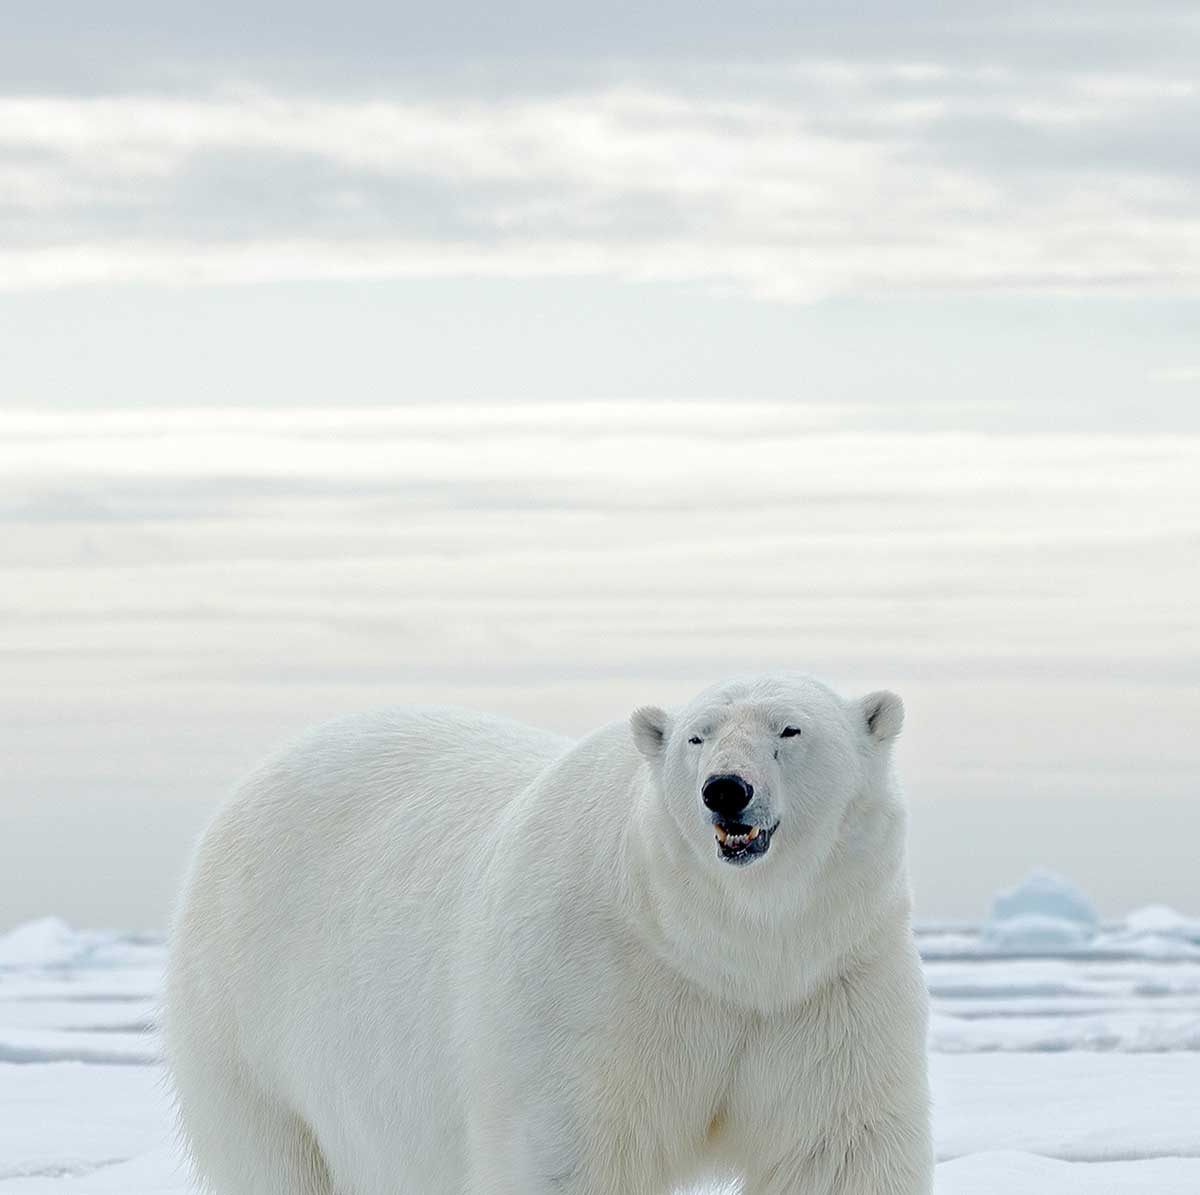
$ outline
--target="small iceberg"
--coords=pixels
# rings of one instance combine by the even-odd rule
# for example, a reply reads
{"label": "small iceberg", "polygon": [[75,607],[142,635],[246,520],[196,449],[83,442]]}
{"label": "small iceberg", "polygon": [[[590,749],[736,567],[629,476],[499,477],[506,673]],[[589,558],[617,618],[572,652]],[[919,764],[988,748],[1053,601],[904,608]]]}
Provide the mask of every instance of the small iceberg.
{"label": "small iceberg", "polygon": [[983,928],[983,937],[988,944],[1007,953],[1027,953],[1042,954],[1076,950],[1086,947],[1093,941],[1100,927],[1100,920],[1094,905],[1080,889],[1063,878],[1045,869],[1036,869],[1015,887],[1001,891],[995,896],[990,916]]}

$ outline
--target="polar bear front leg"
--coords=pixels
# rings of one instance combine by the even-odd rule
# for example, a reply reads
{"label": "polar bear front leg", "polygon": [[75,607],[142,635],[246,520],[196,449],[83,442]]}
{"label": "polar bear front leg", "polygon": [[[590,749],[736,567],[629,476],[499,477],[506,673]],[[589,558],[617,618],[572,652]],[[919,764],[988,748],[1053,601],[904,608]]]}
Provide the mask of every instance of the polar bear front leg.
{"label": "polar bear front leg", "polygon": [[668,1187],[654,1179],[650,1159],[639,1165],[631,1140],[617,1140],[604,1126],[600,1108],[581,1116],[571,1102],[553,1097],[533,1100],[521,1107],[498,1103],[493,1112],[477,1116],[472,1138],[470,1195],[664,1195]]}
{"label": "polar bear front leg", "polygon": [[738,1152],[746,1180],[744,1195],[930,1195],[933,1174],[926,1050],[926,995],[915,948],[905,933],[874,955],[850,968],[793,1015],[766,1022],[761,1037],[752,1041],[739,1072],[732,1109],[738,1129]]}
{"label": "polar bear front leg", "polygon": [[828,1140],[815,1149],[796,1152],[747,1174],[742,1195],[931,1195],[933,1178],[933,1158],[924,1124],[882,1123],[860,1126],[857,1130]]}

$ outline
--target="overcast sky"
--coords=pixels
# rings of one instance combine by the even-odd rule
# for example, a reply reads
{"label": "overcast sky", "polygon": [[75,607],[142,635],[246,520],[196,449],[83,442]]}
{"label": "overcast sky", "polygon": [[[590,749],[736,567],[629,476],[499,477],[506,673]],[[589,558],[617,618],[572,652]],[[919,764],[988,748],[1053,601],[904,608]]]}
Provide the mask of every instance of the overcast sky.
{"label": "overcast sky", "polygon": [[1010,408],[1095,404],[1099,422],[1153,419],[1192,427],[1200,368],[1195,339],[1199,275],[1200,15],[1191,3],[593,5],[106,4],[102,22],[91,5],[48,2],[11,13],[0,49],[0,333],[10,401],[35,403],[306,402],[423,398],[718,397],[840,398],[886,387],[889,400],[1003,399]]}
{"label": "overcast sky", "polygon": [[158,924],[188,837],[241,766],[308,720],[391,699],[461,699],[574,731],[748,666],[811,667],[843,686],[893,684],[909,696],[919,895],[925,912],[967,914],[1026,863],[1074,869],[1109,907],[1159,897],[1200,908],[1200,883],[1178,843],[1196,839],[1200,414],[1200,13],[1192,3],[580,5],[255,5],[69,4],[50,1],[10,12],[0,44],[0,577],[6,621],[0,648],[1,827],[0,922],[51,910],[79,920]]}

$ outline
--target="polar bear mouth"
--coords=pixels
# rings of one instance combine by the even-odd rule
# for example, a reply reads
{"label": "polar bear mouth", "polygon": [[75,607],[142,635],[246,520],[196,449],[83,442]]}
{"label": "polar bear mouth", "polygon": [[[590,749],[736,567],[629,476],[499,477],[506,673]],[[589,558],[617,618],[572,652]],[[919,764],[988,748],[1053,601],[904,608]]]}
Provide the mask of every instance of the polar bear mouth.
{"label": "polar bear mouth", "polygon": [[722,861],[738,865],[746,864],[764,855],[770,847],[771,838],[778,826],[778,822],[769,828],[728,821],[714,821],[714,828],[718,858]]}

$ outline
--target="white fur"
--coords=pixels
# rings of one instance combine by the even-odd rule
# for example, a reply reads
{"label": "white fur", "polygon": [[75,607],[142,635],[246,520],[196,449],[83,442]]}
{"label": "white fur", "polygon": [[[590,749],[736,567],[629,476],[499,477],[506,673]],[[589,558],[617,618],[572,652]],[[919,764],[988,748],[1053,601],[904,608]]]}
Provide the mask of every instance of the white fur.
{"label": "white fur", "polygon": [[[746,1195],[927,1195],[932,1185],[924,1051],[926,999],[910,930],[902,813],[888,756],[903,708],[891,693],[849,702],[804,676],[778,676],[714,687],[672,717],[650,706],[576,743],[495,718],[441,708],[393,711],[329,725],[261,768],[224,808],[200,844],[175,928],[168,985],[167,1040],[183,1127],[199,1172],[222,1195],[657,1195],[705,1175],[739,1175]],[[767,854],[741,868],[720,860],[699,786],[714,771],[735,771],[755,785],[749,816],[780,821]]]}

